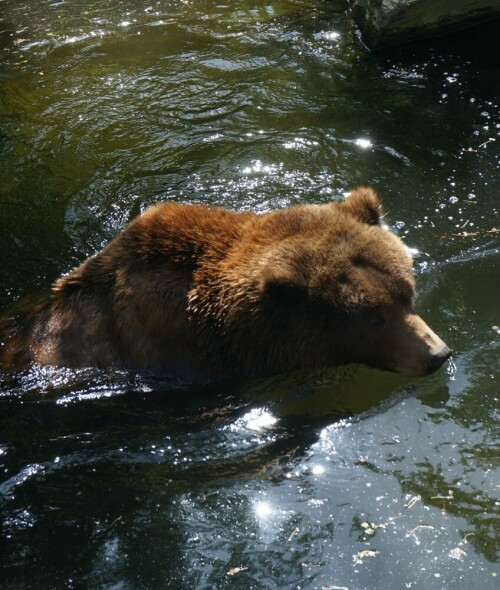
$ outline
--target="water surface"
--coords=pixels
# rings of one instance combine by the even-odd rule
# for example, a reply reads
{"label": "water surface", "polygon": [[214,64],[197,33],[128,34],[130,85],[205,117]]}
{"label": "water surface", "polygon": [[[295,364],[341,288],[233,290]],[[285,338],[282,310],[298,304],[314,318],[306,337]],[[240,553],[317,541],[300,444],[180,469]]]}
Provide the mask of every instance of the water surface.
{"label": "water surface", "polygon": [[498,588],[500,573],[500,429],[499,388],[500,322],[499,111],[498,46],[495,26],[374,56],[366,51],[346,13],[347,1],[309,0],[253,2],[163,1],[4,1],[0,1],[0,307],[7,307],[22,295],[47,289],[55,278],[101,248],[146,207],[163,199],[218,204],[237,210],[266,211],[298,203],[337,200],[358,183],[375,185],[384,200],[389,225],[417,251],[418,310],[455,351],[453,360],[434,376],[415,381],[360,367],[276,377],[265,381],[193,389],[174,381],[120,373],[35,369],[0,380],[0,580],[2,589],[56,588],[157,589],[178,588],[305,589]]}

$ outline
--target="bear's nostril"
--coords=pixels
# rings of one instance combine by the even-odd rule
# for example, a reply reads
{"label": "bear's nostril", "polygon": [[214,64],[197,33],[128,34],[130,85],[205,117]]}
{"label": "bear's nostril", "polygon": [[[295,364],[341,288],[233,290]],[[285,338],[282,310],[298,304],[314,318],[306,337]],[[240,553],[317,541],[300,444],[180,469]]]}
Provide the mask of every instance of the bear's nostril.
{"label": "bear's nostril", "polygon": [[427,364],[429,372],[434,372],[441,367],[444,362],[451,356],[452,352],[445,344],[438,352],[431,357]]}

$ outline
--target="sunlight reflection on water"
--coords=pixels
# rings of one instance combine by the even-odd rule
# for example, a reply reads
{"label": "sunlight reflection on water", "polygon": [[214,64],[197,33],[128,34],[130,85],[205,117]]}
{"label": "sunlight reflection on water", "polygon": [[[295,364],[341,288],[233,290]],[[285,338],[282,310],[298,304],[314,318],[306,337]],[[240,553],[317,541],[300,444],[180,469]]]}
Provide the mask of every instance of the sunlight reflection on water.
{"label": "sunlight reflection on water", "polygon": [[498,291],[498,99],[495,84],[499,62],[486,35],[392,51],[386,57],[365,52],[340,1],[307,0],[227,3],[170,1],[148,5],[126,1],[66,2],[2,0],[2,83],[0,87],[1,159],[0,294],[3,308],[25,293],[46,289],[57,276],[104,246],[134,217],[159,200],[210,204],[261,212],[303,203],[324,203],[342,198],[356,184],[374,184],[382,195],[389,225],[421,253],[416,259],[419,311],[456,352],[441,372],[417,382],[359,367],[278,377],[267,382],[189,389],[177,382],[121,373],[38,369],[5,377],[0,384],[0,509],[2,590],[38,583],[47,587],[144,588],[332,588],[383,590],[476,587],[497,590],[499,561],[496,522],[500,500],[498,456]]}

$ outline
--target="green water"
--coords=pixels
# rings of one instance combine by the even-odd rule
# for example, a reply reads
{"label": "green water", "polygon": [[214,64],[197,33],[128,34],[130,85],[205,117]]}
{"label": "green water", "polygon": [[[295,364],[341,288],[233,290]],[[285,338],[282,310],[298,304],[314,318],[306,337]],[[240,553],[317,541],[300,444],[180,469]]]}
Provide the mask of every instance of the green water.
{"label": "green water", "polygon": [[372,184],[384,199],[388,223],[417,253],[418,310],[455,353],[445,368],[427,379],[412,380],[363,368],[277,377],[268,381],[192,389],[175,382],[119,373],[39,369],[0,378],[0,588],[5,589],[269,589],[498,589],[500,582],[500,333],[500,250],[498,25],[374,56],[365,50],[341,0],[240,2],[114,0],[105,2],[0,0],[0,307],[7,307],[22,295],[46,289],[56,277],[102,247],[148,205],[164,199],[218,204],[235,209],[265,211],[298,203],[336,200],[357,184]]}

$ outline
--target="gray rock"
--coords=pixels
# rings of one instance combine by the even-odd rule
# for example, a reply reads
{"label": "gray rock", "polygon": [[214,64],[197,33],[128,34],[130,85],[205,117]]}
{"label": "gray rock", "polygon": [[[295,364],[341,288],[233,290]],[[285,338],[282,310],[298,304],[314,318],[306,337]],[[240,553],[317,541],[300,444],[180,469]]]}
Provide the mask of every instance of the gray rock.
{"label": "gray rock", "polygon": [[352,4],[352,14],[356,23],[360,28],[363,41],[372,49],[376,49],[443,34],[459,30],[483,22],[500,17],[500,0],[355,0]]}

